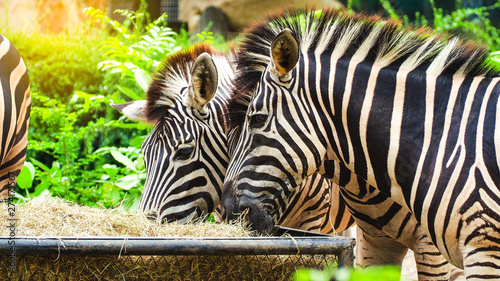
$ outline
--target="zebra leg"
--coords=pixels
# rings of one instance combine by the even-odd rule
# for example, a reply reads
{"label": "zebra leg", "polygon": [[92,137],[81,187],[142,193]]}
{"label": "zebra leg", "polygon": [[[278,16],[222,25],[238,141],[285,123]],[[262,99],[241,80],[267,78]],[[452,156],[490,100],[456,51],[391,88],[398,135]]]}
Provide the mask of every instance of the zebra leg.
{"label": "zebra leg", "polygon": [[[469,243],[466,247],[466,251],[463,256],[464,273],[466,280],[500,280],[500,250],[500,245],[490,240],[485,236],[479,235],[480,236],[472,239],[478,239]],[[495,239],[497,237],[488,237]],[[473,243],[477,241],[479,243]]]}
{"label": "zebra leg", "polygon": [[31,104],[31,95],[28,87],[24,93],[24,97],[20,106],[19,105],[20,110],[17,114],[17,119],[15,124],[12,128],[13,134],[4,142],[12,144],[7,150],[7,154],[0,165],[0,200],[8,198],[15,185],[18,176],[24,164],[27,150],[28,132]]}
{"label": "zebra leg", "polygon": [[429,237],[423,232],[422,228],[418,227],[413,237],[416,237],[414,245],[412,248],[414,255],[418,274],[419,280],[450,280],[450,273],[453,266],[445,259],[434,245]]}
{"label": "zebra leg", "polygon": [[[382,233],[383,232],[377,231],[378,236],[369,235],[359,227],[357,227],[357,264],[364,267],[374,265],[388,265],[388,264],[401,266],[408,249],[407,247]],[[374,232],[370,230],[370,234]]]}

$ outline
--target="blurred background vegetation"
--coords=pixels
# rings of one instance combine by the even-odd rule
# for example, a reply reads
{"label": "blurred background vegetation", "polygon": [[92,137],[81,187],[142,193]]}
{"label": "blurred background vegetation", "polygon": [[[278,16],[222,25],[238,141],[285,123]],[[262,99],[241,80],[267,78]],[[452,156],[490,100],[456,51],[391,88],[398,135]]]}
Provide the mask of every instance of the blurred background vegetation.
{"label": "blurred background vegetation", "polygon": [[[120,103],[132,100],[142,99],[151,79],[151,75],[166,56],[200,42],[209,42],[222,51],[228,50],[230,45],[222,35],[211,29],[213,23],[209,23],[195,33],[190,33],[182,23],[169,21],[167,14],[159,15],[145,0],[135,1],[134,10],[114,9],[112,5],[102,0],[71,1],[67,0],[38,0],[38,15],[20,30],[12,28],[8,23],[17,17],[12,10],[5,8],[5,22],[0,21],[0,32],[16,46],[26,62],[30,77],[31,90],[33,95],[27,161],[15,190],[19,200],[47,193],[86,205],[101,205],[108,207],[122,204],[127,208],[136,209],[145,177],[145,170],[139,145],[151,129],[149,125],[130,121],[110,106],[109,102]],[[491,53],[491,62],[500,64],[500,37],[498,31],[500,15],[500,1],[372,0],[340,1],[348,9],[370,13],[381,13],[406,25],[431,25],[439,31],[467,37],[485,45]],[[52,26],[45,21],[51,17],[53,10],[75,9],[75,16],[62,19],[67,21],[64,27]],[[81,19],[78,23],[69,22],[74,17]]]}

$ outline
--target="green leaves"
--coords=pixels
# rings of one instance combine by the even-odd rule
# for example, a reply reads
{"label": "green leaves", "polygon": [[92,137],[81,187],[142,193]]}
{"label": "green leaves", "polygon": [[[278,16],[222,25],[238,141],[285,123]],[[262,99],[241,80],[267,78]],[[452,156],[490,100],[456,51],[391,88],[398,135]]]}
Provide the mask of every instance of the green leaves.
{"label": "green leaves", "polygon": [[152,81],[152,78],[150,74],[145,71],[141,69],[137,68],[138,69],[133,70],[134,77],[138,84],[144,92],[147,92],[148,88]]}
{"label": "green leaves", "polygon": [[104,165],[103,167],[105,174],[99,182],[104,183],[109,183],[118,188],[129,191],[133,188],[137,190],[142,187],[146,178],[146,172],[143,157],[139,149],[131,146],[132,147],[124,148],[106,147],[98,149],[95,153],[100,154],[110,153],[115,160],[125,168],[120,168],[120,166],[108,164]]}
{"label": "green leaves", "polygon": [[397,281],[401,280],[401,268],[397,266],[372,266],[364,268],[343,268],[339,269],[336,275],[336,280],[339,281]]}
{"label": "green leaves", "polygon": [[98,64],[99,68],[104,71],[107,76],[112,77],[118,76],[119,83],[115,86],[120,93],[133,100],[142,99],[152,80],[151,73],[154,72],[166,56],[180,50],[185,43],[180,41],[188,39],[180,36],[167,26],[166,15],[160,17],[153,22],[149,22],[149,16],[146,11],[146,5],[145,1],[141,1],[141,5],[138,11],[115,10],[127,19],[122,24],[112,20],[97,9],[91,8],[85,9],[86,13],[91,20],[107,24],[117,31],[117,35],[110,37],[102,42],[100,49],[105,59]]}
{"label": "green leaves", "polygon": [[22,169],[20,174],[18,175],[17,182],[20,188],[27,190],[32,187],[34,179],[35,179],[35,168],[31,162],[26,161]]}
{"label": "green leaves", "polygon": [[337,263],[332,261],[324,270],[310,269],[302,268],[293,273],[291,280],[296,281],[328,281],[332,280],[337,281],[395,281],[406,280],[405,278],[401,278],[401,268],[397,266],[372,266],[364,268],[363,267],[351,268],[337,268]]}
{"label": "green leaves", "polygon": [[131,160],[118,151],[116,150],[110,150],[110,152],[114,159],[121,163],[127,168],[136,172],[138,171],[135,169],[135,165],[132,160]]}
{"label": "green leaves", "polygon": [[[431,5],[433,13],[433,28],[439,32],[446,32],[454,34],[458,33],[464,35],[470,39],[475,41],[479,40],[489,47],[490,51],[496,51],[500,50],[500,35],[497,28],[492,25],[488,17],[489,11],[496,8],[500,8],[500,0],[493,5],[475,8],[459,8],[447,14],[441,8],[437,8],[434,0],[428,0]],[[405,25],[415,24],[416,25],[426,25],[430,22],[425,17],[419,13],[415,13],[415,20],[412,24],[407,15],[397,15],[389,0],[379,0],[382,5],[391,18],[397,20],[402,20]]]}

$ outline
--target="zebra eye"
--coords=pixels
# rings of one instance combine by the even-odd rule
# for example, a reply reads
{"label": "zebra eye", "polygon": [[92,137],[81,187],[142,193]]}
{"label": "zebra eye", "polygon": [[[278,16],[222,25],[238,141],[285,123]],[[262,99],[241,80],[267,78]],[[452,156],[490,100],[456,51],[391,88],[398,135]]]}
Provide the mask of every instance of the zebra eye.
{"label": "zebra eye", "polygon": [[174,157],[174,160],[185,160],[189,159],[194,150],[194,147],[192,146],[185,146],[187,147],[182,147],[178,149]]}
{"label": "zebra eye", "polygon": [[262,127],[267,119],[267,115],[263,114],[255,114],[250,117],[250,127],[253,128],[258,128]]}

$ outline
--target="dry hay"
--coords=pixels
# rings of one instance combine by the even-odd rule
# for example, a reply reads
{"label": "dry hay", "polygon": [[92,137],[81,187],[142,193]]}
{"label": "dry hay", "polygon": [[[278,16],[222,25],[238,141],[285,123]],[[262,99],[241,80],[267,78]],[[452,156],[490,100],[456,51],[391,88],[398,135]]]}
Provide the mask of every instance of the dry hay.
{"label": "dry hay", "polygon": [[[149,219],[145,215],[127,211],[120,207],[109,209],[83,206],[54,197],[38,197],[16,206],[15,215],[16,221],[16,236],[66,236],[77,237],[100,236],[166,236],[179,237],[183,236],[204,237],[250,237],[253,233],[241,224],[217,224],[205,222],[195,222],[188,224],[171,223],[160,225]],[[6,220],[10,217],[7,208],[7,204],[0,204],[0,216]],[[2,228],[0,236],[9,236],[9,229]]]}
{"label": "dry hay", "polygon": [[[59,256],[17,256],[16,271],[12,272],[6,259],[0,259],[0,280],[12,278],[23,280],[127,280],[132,279],[159,280],[286,280],[294,268],[303,265],[311,267],[324,267],[327,261],[325,256],[122,256],[85,256],[61,255]],[[231,224],[217,224],[205,222],[195,222],[187,224],[170,223],[159,226],[155,221],[147,219],[145,215],[129,212],[120,207],[111,209],[82,206],[52,197],[39,197],[17,205],[15,210],[16,226],[16,237],[22,236],[67,237],[112,236],[223,237],[247,237],[255,235],[241,223]],[[0,204],[0,215],[5,221],[9,218],[7,204]],[[0,236],[9,237],[9,229],[2,228]]]}

